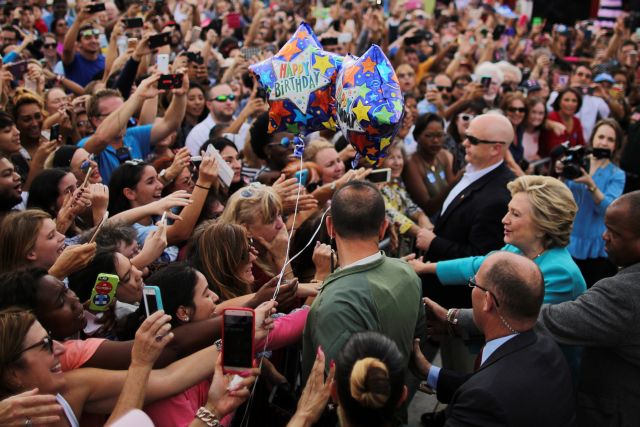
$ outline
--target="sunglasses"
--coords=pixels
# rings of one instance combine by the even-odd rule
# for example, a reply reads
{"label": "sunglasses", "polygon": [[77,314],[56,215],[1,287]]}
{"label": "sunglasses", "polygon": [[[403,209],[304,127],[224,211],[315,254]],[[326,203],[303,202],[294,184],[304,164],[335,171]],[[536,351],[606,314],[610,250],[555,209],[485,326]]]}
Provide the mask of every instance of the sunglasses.
{"label": "sunglasses", "polygon": [[451,93],[453,89],[452,87],[440,86],[436,86],[439,92],[445,91]]}
{"label": "sunglasses", "polygon": [[467,285],[471,288],[477,287],[479,289],[490,294],[496,304],[496,307],[499,307],[500,305],[498,300],[494,293],[493,293],[489,290],[477,284],[474,277],[470,277],[467,282]]}
{"label": "sunglasses", "polygon": [[510,107],[506,109],[508,110],[507,111],[514,113],[526,113],[526,108],[524,107],[518,108],[520,107]]}
{"label": "sunglasses", "polygon": [[467,122],[469,122],[475,118],[475,116],[471,114],[460,114],[459,117],[462,121]]}
{"label": "sunglasses", "polygon": [[234,101],[236,97],[234,94],[230,94],[228,95],[218,95],[217,97],[213,98],[214,101],[221,102],[226,102],[227,100]]}
{"label": "sunglasses", "polygon": [[44,44],[43,47],[49,49],[54,48],[56,47],[56,43],[47,43],[49,44]]}
{"label": "sunglasses", "polygon": [[83,37],[88,37],[86,38],[93,37],[98,38],[100,34],[101,34],[99,30],[95,29],[91,30],[86,30],[81,33],[82,38]]}
{"label": "sunglasses", "polygon": [[484,140],[480,139],[466,133],[466,137],[470,143],[470,144],[475,146],[479,144],[497,144],[506,145],[506,142],[498,141],[494,141]]}
{"label": "sunglasses", "polygon": [[48,335],[40,341],[24,349],[17,353],[16,358],[16,359],[20,357],[22,354],[30,350],[40,347],[49,351],[50,354],[53,354],[53,339]]}
{"label": "sunglasses", "polygon": [[81,163],[80,168],[80,169],[83,173],[87,173],[88,170],[94,160],[95,157],[94,154],[90,154],[88,158]]}

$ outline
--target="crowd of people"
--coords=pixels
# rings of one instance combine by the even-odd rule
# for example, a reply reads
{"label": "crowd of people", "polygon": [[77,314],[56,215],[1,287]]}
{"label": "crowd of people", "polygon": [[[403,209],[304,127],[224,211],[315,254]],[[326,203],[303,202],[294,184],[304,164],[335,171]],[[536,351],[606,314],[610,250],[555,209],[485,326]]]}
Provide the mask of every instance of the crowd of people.
{"label": "crowd of people", "polygon": [[[550,22],[523,7],[530,2],[377,0],[148,0],[68,1],[7,0],[0,15],[0,425],[241,426],[391,426],[407,424],[407,409],[416,392],[434,392],[447,410],[423,414],[423,425],[632,426],[640,419],[640,217],[640,14],[618,11],[609,21]],[[325,51],[358,56],[377,43],[391,62],[404,99],[404,116],[380,166],[388,169],[387,178],[372,184],[372,170],[340,130],[325,129],[304,135],[270,131],[269,94],[248,67],[276,55],[303,21],[312,27]],[[224,312],[235,307],[253,312],[252,368],[234,372],[225,366]],[[161,294],[162,309],[150,314],[142,298],[147,286]],[[117,287],[103,308],[97,290],[102,277],[111,277]],[[439,352],[443,366],[431,364]]]}

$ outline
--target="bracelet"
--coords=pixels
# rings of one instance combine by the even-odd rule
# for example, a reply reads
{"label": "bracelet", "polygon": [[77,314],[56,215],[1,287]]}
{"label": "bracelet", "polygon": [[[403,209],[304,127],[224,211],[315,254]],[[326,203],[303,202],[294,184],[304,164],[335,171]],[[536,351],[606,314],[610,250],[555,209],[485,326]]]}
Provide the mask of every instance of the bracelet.
{"label": "bracelet", "polygon": [[216,415],[208,409],[203,406],[198,409],[196,413],[196,417],[205,424],[210,427],[217,427],[221,425]]}
{"label": "bracelet", "polygon": [[210,187],[206,187],[198,184],[195,184],[195,187],[202,188],[200,189],[210,190]]}
{"label": "bracelet", "polygon": [[446,319],[447,321],[447,327],[449,334],[450,335],[455,336],[455,334],[454,327],[457,325],[458,321],[457,315],[458,315],[459,310],[455,308],[452,308],[447,311]]}
{"label": "bracelet", "polygon": [[599,188],[595,185],[588,187],[588,191],[591,193],[593,193]]}

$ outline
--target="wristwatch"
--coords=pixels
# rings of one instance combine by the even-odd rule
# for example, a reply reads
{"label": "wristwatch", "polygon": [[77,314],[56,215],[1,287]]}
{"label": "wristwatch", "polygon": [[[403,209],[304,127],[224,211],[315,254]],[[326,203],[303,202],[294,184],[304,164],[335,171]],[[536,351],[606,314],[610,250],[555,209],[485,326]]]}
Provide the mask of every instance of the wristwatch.
{"label": "wristwatch", "polygon": [[166,177],[167,169],[163,169],[158,175],[159,180],[164,184],[166,185],[170,184],[173,180],[169,180],[167,176]]}
{"label": "wristwatch", "polygon": [[454,327],[458,325],[458,320],[457,316],[459,311],[460,310],[456,308],[452,308],[447,311],[446,319],[447,321],[447,328],[450,335],[455,335]]}

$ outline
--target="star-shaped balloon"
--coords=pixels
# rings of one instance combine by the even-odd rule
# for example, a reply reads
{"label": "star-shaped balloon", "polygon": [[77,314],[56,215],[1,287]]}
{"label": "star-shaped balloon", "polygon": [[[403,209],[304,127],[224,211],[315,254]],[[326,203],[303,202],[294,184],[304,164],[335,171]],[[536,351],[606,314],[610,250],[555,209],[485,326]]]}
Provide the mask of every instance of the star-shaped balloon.
{"label": "star-shaped balloon", "polygon": [[276,55],[249,68],[257,77],[261,86],[268,92],[269,112],[269,132],[290,132],[306,134],[323,129],[335,129],[335,122],[333,118],[335,110],[335,81],[342,62],[341,56],[324,51],[308,24],[302,23],[292,37]]}
{"label": "star-shaped balloon", "polygon": [[404,101],[397,77],[391,64],[380,48],[376,45],[372,45],[360,58],[345,59],[336,81],[336,120],[343,134],[356,149],[359,155],[369,163],[376,166],[380,165],[393,138],[401,125],[404,106]]}

